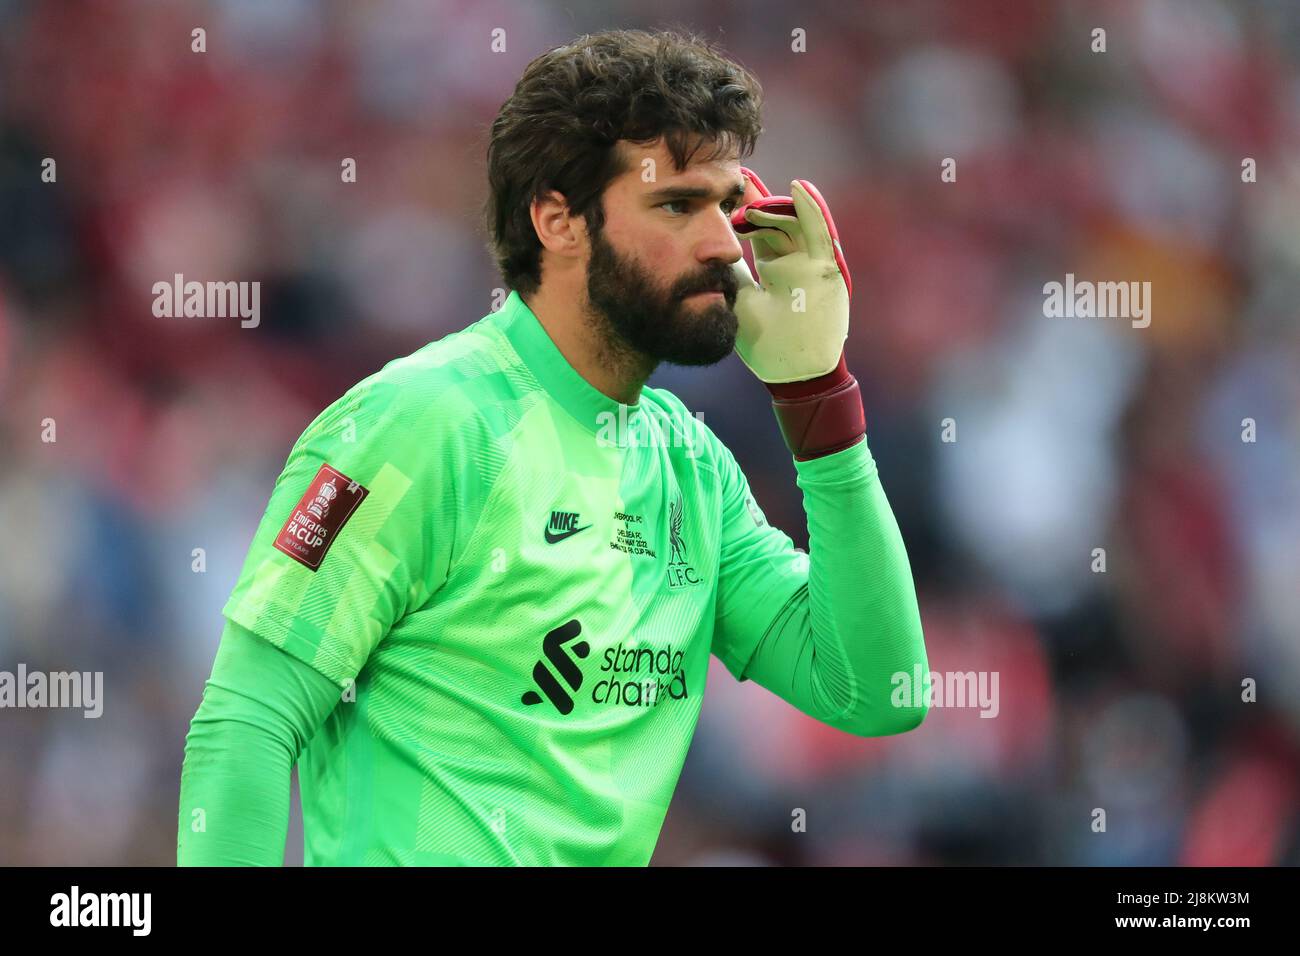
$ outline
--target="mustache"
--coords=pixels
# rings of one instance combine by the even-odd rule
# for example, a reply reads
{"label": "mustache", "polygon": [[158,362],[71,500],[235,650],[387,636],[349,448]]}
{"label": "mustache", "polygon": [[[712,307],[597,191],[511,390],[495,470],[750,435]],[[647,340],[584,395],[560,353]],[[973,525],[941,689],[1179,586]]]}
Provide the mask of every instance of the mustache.
{"label": "mustache", "polygon": [[674,298],[681,299],[698,292],[716,291],[722,292],[728,301],[734,300],[738,291],[738,280],[729,266],[723,266],[679,282],[674,289]]}

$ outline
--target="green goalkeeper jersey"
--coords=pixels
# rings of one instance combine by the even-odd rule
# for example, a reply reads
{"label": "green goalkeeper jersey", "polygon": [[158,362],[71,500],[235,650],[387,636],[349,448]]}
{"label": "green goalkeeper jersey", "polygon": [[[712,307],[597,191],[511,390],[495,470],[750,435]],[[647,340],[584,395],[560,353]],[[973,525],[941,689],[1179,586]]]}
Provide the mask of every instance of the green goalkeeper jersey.
{"label": "green goalkeeper jersey", "polygon": [[[600,393],[572,368],[518,293],[511,293],[500,310],[397,361],[355,386],[314,420],[290,451],[224,614],[337,683],[341,700],[298,758],[307,864],[646,864],[653,851],[700,712],[710,652],[740,680],[756,646],[793,596],[808,584],[808,556],[765,519],[731,453],[669,391],[644,387],[638,405],[626,406]],[[829,458],[866,455],[865,443]]]}

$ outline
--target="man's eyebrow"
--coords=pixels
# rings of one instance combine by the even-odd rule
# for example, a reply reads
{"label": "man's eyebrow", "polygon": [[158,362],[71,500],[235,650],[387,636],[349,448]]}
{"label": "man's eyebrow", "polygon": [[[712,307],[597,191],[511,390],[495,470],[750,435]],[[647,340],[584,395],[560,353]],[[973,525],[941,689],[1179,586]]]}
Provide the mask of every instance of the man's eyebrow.
{"label": "man's eyebrow", "polygon": [[[669,186],[645,194],[647,200],[654,202],[660,202],[679,199],[708,198],[715,195],[713,190],[707,187],[697,186]],[[739,198],[743,196],[745,191],[744,180],[736,182],[723,198]]]}

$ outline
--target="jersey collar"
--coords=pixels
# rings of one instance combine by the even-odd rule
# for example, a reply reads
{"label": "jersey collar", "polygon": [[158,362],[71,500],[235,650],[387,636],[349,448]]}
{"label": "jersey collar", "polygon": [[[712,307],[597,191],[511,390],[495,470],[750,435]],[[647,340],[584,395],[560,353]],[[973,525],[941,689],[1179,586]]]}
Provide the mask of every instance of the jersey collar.
{"label": "jersey collar", "polygon": [[638,413],[643,403],[625,405],[599,391],[571,366],[540,322],[516,291],[512,290],[496,316],[500,329],[545,390],[581,424],[594,433],[600,430],[603,423],[624,419]]}

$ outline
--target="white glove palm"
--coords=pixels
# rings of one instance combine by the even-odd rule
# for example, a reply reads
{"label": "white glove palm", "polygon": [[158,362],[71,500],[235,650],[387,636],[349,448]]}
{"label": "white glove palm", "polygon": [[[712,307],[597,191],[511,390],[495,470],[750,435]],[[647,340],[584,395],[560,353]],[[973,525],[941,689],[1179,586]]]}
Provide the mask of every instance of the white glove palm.
{"label": "white glove palm", "polygon": [[773,384],[809,380],[832,371],[838,363],[848,331],[851,282],[830,213],[815,186],[802,179],[791,182],[791,197],[772,197],[757,176],[742,167],[742,172],[763,196],[737,210],[731,219],[738,233],[750,241],[759,281],[755,281],[744,259],[733,264],[739,287],[734,309],[740,322],[735,351],[760,380]]}

